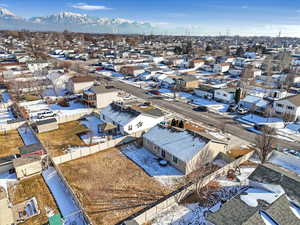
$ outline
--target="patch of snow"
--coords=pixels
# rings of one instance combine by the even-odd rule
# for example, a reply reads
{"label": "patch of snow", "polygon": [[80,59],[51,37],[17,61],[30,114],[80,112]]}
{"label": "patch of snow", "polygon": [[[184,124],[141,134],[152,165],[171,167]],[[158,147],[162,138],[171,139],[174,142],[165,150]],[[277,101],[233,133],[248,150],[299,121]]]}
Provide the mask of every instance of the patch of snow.
{"label": "patch of snow", "polygon": [[21,126],[23,127],[18,128],[18,131],[23,141],[24,145],[29,145],[39,143],[39,141],[33,132],[30,128],[26,126]]}
{"label": "patch of snow", "polygon": [[268,118],[260,116],[253,114],[248,114],[242,117],[241,118],[241,119],[251,123],[258,124],[264,124],[281,123],[279,124],[283,125],[283,123],[282,119],[281,119],[277,117],[268,117]]}
{"label": "patch of snow", "polygon": [[291,210],[298,219],[300,219],[300,207],[295,204],[292,202],[290,202],[290,208]]}
{"label": "patch of snow", "polygon": [[170,165],[164,166],[160,166],[158,159],[157,161],[157,156],[156,156],[146,149],[141,147],[142,148],[139,148],[133,145],[129,145],[122,148],[122,153],[124,154],[132,160],[141,167],[151,176],[152,176],[162,184],[162,185],[167,186],[171,186],[177,183],[183,177],[183,173],[178,170],[174,167]]}
{"label": "patch of snow", "polygon": [[11,174],[8,173],[10,172],[3,172],[5,173],[0,173],[0,186],[4,188],[7,193],[7,191],[9,182],[13,182],[17,181],[17,178],[15,173]]}
{"label": "patch of snow", "polygon": [[16,119],[15,118],[11,111],[12,110],[6,109],[0,109],[0,124],[7,124],[7,121],[12,120]]}
{"label": "patch of snow", "polygon": [[193,104],[203,106],[205,106],[211,109],[215,110],[219,112],[227,112],[229,106],[228,104],[220,103],[215,101],[202,98],[197,98],[193,99],[192,105]]}
{"label": "patch of snow", "polygon": [[80,210],[78,206],[75,203],[75,199],[74,201],[73,197],[65,185],[62,181],[54,167],[49,167],[48,169],[43,171],[43,176],[56,201],[61,212],[66,221],[66,224],[87,225],[87,224],[84,220]]}
{"label": "patch of snow", "polygon": [[190,204],[186,205],[176,205],[161,212],[159,214],[154,220],[151,225],[183,225],[181,224],[198,225],[205,224],[205,218],[204,214],[209,209],[200,207],[198,204]]}
{"label": "patch of snow", "polygon": [[279,224],[275,222],[269,215],[262,211],[260,211],[260,215],[265,224],[266,225],[277,225]]}
{"label": "patch of snow", "polygon": [[249,188],[244,192],[245,194],[240,195],[241,200],[245,202],[247,204],[252,207],[257,207],[258,205],[258,200],[263,200],[271,204],[279,197],[279,194],[277,193],[271,192],[264,189],[256,188]]}
{"label": "patch of snow", "polygon": [[273,152],[273,153],[269,159],[268,162],[277,165],[290,171],[294,172],[299,175],[300,175],[300,159],[294,156],[278,152]]}

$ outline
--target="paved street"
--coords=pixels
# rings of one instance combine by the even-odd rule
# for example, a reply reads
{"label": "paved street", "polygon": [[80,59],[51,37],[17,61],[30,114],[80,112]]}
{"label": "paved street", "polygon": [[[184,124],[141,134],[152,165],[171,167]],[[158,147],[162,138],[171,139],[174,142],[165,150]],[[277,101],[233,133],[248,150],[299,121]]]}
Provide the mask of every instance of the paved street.
{"label": "paved street", "polygon": [[[145,90],[139,88],[134,86],[114,79],[108,83],[112,85],[133,95],[151,102],[156,105],[170,111],[184,116],[184,118],[193,120],[194,122],[198,122],[213,126],[223,130],[224,131],[236,136],[249,142],[254,143],[256,138],[257,134],[248,131],[239,123],[230,118],[217,114],[210,112],[196,112],[192,110],[193,106],[182,102],[176,101],[167,101],[162,99],[158,99],[145,94]],[[283,148],[288,148],[298,150],[300,151],[300,143],[286,141],[279,138],[276,143],[278,147]]]}

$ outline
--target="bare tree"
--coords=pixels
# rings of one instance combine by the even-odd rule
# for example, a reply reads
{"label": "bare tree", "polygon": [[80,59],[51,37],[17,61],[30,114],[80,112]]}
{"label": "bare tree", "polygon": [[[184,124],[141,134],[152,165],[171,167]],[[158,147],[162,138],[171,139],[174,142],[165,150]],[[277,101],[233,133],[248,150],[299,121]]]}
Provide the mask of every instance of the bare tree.
{"label": "bare tree", "polygon": [[289,72],[290,70],[291,61],[291,57],[290,53],[286,52],[284,52],[280,58],[280,68],[281,72]]}
{"label": "bare tree", "polygon": [[293,86],[293,85],[295,81],[295,75],[294,73],[291,73],[287,74],[287,75],[283,83],[284,87],[287,89],[288,89]]}
{"label": "bare tree", "polygon": [[269,57],[266,57],[263,63],[267,76],[272,76],[273,72],[273,64],[272,60],[273,60],[271,56],[267,56]]}
{"label": "bare tree", "polygon": [[275,145],[276,140],[273,135],[275,134],[275,129],[271,127],[265,126],[264,126],[261,131],[263,132],[255,138],[257,139],[255,140],[257,148],[256,147],[256,152],[261,162],[261,163],[265,163],[273,149],[274,143]]}
{"label": "bare tree", "polygon": [[257,106],[254,104],[253,103],[249,109],[250,114],[251,112],[251,114],[252,119],[255,112],[256,112]]}
{"label": "bare tree", "polygon": [[268,120],[269,123],[269,118],[273,116],[274,114],[274,109],[270,103],[266,108],[264,114],[264,116],[268,118],[267,120]]}

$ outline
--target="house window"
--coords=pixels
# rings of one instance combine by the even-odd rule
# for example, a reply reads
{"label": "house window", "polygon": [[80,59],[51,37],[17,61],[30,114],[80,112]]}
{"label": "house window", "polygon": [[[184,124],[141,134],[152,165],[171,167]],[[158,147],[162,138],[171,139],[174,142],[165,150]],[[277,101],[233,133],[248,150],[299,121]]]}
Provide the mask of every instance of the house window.
{"label": "house window", "polygon": [[287,109],[292,110],[294,110],[294,107],[290,106],[287,106]]}
{"label": "house window", "polygon": [[165,151],[163,149],[161,152],[161,155],[164,159],[165,157]]}
{"label": "house window", "polygon": [[276,114],[281,115],[282,113],[278,111],[276,111]]}
{"label": "house window", "polygon": [[105,116],[103,114],[102,118],[103,116],[103,120],[105,120]]}
{"label": "house window", "polygon": [[281,104],[277,103],[277,107],[278,107],[282,108],[283,106],[283,104]]}
{"label": "house window", "polygon": [[129,131],[133,130],[132,129],[132,125],[129,125],[128,128]]}
{"label": "house window", "polygon": [[139,128],[143,126],[143,122],[139,122],[136,126],[138,127],[136,128]]}
{"label": "house window", "polygon": [[226,95],[228,94],[223,94],[224,97],[228,96]]}
{"label": "house window", "polygon": [[174,155],[173,157],[173,161],[176,165],[178,161],[178,160]]}

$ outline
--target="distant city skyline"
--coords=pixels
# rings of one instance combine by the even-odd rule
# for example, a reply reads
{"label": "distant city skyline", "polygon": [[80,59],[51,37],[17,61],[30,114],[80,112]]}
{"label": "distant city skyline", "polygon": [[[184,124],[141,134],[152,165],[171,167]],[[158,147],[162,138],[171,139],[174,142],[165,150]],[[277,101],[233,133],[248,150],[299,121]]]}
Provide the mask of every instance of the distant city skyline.
{"label": "distant city skyline", "polygon": [[280,31],[282,36],[291,36],[300,37],[300,2],[295,1],[267,0],[262,1],[256,0],[249,1],[245,0],[233,0],[229,1],[219,0],[210,0],[206,1],[192,0],[181,1],[177,0],[166,0],[162,1],[154,0],[149,1],[133,0],[104,0],[100,1],[92,0],[82,0],[77,1],[67,0],[54,0],[50,1],[30,0],[0,0],[0,6],[8,9],[17,15],[25,18],[29,18],[35,16],[45,16],[64,11],[86,14],[90,16],[114,18],[118,17],[138,21],[148,22],[161,28],[161,33],[171,33],[175,31],[180,34],[205,35],[258,35],[277,36]]}

